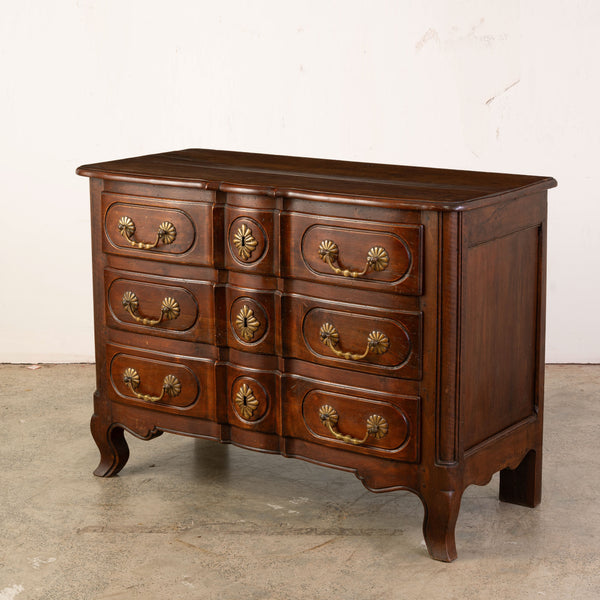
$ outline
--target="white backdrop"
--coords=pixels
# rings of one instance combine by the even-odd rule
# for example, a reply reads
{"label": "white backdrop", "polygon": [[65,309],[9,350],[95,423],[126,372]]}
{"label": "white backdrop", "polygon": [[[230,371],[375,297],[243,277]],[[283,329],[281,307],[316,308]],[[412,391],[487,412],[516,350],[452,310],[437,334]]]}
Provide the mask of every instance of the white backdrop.
{"label": "white backdrop", "polygon": [[188,147],[201,147],[404,164],[549,175],[558,178],[559,188],[550,191],[547,362],[600,362],[600,233],[600,192],[593,182],[600,155],[600,2],[594,0],[322,0],[294,2],[271,0],[205,2],[197,0],[23,0],[3,3],[0,15],[0,162],[2,219],[0,241],[0,362],[93,361],[88,181],[73,174],[79,164]]}

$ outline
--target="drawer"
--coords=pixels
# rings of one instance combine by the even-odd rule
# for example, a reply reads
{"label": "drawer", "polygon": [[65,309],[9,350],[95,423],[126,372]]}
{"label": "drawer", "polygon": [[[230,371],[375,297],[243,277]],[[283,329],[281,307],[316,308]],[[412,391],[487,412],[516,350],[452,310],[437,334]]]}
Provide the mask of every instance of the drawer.
{"label": "drawer", "polygon": [[107,361],[109,365],[110,393],[113,399],[122,402],[168,412],[177,412],[186,411],[200,417],[208,417],[214,413],[214,361],[184,357],[174,357],[131,347],[108,344],[107,349]]}
{"label": "drawer", "polygon": [[338,303],[301,296],[285,296],[283,304],[283,348],[285,356],[303,359],[317,364],[409,379],[420,379],[422,359],[421,345],[422,333],[422,313],[380,309],[358,305]]}
{"label": "drawer", "polygon": [[[103,250],[108,253],[118,254],[147,259],[188,264],[209,265],[213,264],[212,239],[212,206],[206,203],[169,200],[162,200],[158,198],[144,198],[105,193],[101,195],[103,204],[104,228]],[[197,233],[195,223],[202,223],[202,234]]]}
{"label": "drawer", "polygon": [[226,300],[228,324],[226,341],[228,346],[234,349],[263,354],[276,354],[276,293],[236,287],[227,284],[226,291]]}
{"label": "drawer", "polygon": [[206,343],[214,343],[215,337],[214,324],[215,320],[213,284],[205,282],[177,281],[164,278],[130,274],[108,269],[105,273],[105,287],[107,295],[106,316],[107,324],[112,327],[152,335],[181,339],[186,339]]}
{"label": "drawer", "polygon": [[285,377],[286,401],[284,405],[284,435],[364,454],[383,456],[409,462],[419,461],[420,413],[420,399],[416,397],[391,395],[380,395],[373,391],[356,388],[337,386],[327,383],[291,376]]}
{"label": "drawer", "polygon": [[[226,250],[224,254],[224,261],[226,269],[268,275],[272,275],[278,270],[276,248],[274,237],[274,211],[226,206],[225,211]],[[257,204],[261,199],[257,198]]]}
{"label": "drawer", "polygon": [[294,277],[332,284],[400,293],[407,295],[420,295],[422,291],[422,226],[415,224],[396,224],[321,217],[317,218],[299,214],[291,213],[282,215],[281,236],[283,251],[284,271]]}
{"label": "drawer", "polygon": [[251,430],[272,433],[276,433],[279,413],[278,374],[272,371],[263,371],[227,365],[227,389],[228,399],[226,420],[233,426]]}

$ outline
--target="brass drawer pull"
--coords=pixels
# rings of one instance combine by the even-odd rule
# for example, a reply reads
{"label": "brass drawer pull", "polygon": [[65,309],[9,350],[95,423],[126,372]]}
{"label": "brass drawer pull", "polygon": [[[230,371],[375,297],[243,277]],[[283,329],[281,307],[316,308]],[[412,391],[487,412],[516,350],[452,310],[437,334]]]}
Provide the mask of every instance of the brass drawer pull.
{"label": "brass drawer pull", "polygon": [[251,419],[259,404],[259,400],[255,397],[254,392],[251,387],[244,383],[239,389],[234,399],[234,401],[241,416],[247,420]]}
{"label": "brass drawer pull", "polygon": [[181,384],[176,376],[169,374],[164,379],[162,389],[160,396],[154,396],[140,393],[136,391],[140,384],[140,378],[139,373],[132,367],[125,369],[123,376],[123,381],[137,398],[147,401],[154,402],[158,402],[164,397],[165,393],[169,396],[174,397],[178,395],[181,391]]}
{"label": "brass drawer pull", "polygon": [[162,300],[160,317],[156,318],[145,318],[137,314],[139,306],[139,302],[135,293],[131,291],[126,291],[123,296],[122,300],[122,304],[125,310],[140,324],[152,326],[159,324],[164,320],[174,320],[180,315],[180,307],[178,303],[174,298],[166,297]]}
{"label": "brass drawer pull", "polygon": [[389,255],[385,249],[377,246],[373,247],[368,251],[366,265],[362,271],[354,271],[347,269],[343,269],[333,264],[338,262],[339,256],[339,249],[336,243],[330,240],[323,240],[319,246],[318,252],[321,259],[330,266],[335,273],[342,276],[355,278],[364,276],[370,268],[375,271],[382,271],[386,269],[389,263]]}
{"label": "brass drawer pull", "polygon": [[330,323],[324,323],[320,329],[320,338],[323,344],[330,348],[337,356],[350,360],[360,360],[364,358],[371,352],[377,354],[383,354],[389,349],[389,338],[383,333],[379,331],[373,331],[369,333],[367,341],[367,346],[365,350],[362,354],[341,351],[336,347],[339,342],[339,334],[335,326]]}
{"label": "brass drawer pull", "polygon": [[245,261],[250,258],[258,243],[253,235],[252,231],[244,222],[238,229],[234,237],[233,242],[237,249],[241,259]]}
{"label": "brass drawer pull", "polygon": [[254,336],[255,332],[259,329],[261,324],[255,316],[254,311],[246,305],[244,305],[236,317],[236,327],[242,338],[248,342],[250,342]]}
{"label": "brass drawer pull", "polygon": [[176,238],[176,228],[171,222],[167,221],[162,222],[158,228],[156,240],[152,243],[138,242],[131,239],[136,230],[136,226],[131,218],[127,216],[124,216],[119,219],[118,225],[118,229],[120,233],[129,243],[133,247],[145,250],[155,248],[161,242],[165,245],[171,244]]}
{"label": "brass drawer pull", "polygon": [[387,420],[382,416],[374,414],[369,416],[366,422],[367,430],[365,435],[362,439],[354,438],[349,435],[345,435],[333,428],[337,425],[339,418],[337,411],[331,405],[322,405],[319,410],[319,417],[324,426],[327,427],[334,437],[339,440],[355,445],[363,445],[371,435],[376,439],[380,439],[387,435],[389,427]]}

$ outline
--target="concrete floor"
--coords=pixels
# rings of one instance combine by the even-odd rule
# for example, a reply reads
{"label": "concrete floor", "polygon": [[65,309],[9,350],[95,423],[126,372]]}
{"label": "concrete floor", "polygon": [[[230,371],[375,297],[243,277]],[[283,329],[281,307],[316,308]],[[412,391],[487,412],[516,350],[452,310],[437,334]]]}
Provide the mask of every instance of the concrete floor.
{"label": "concrete floor", "polygon": [[167,599],[282,600],[339,598],[360,600],[425,598],[430,599],[600,599],[600,366],[550,366],[547,370],[544,500],[535,510],[498,503],[496,477],[487,487],[471,487],[465,492],[457,528],[458,560],[450,565],[429,560],[421,536],[422,507],[417,497],[405,492],[370,494],[352,475],[294,460],[168,434],[148,443],[130,438],[131,460],[117,478],[101,479],[91,476],[99,458],[88,429],[95,372],[92,365],[44,366],[38,370],[6,365],[0,367],[0,600],[59,599]]}

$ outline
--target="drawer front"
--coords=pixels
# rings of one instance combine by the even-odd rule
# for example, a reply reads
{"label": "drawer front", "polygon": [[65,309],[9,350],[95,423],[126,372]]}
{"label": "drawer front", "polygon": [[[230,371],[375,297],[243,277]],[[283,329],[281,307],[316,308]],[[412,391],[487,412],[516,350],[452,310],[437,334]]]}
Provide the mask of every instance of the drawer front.
{"label": "drawer front", "polygon": [[[103,250],[108,253],[127,255],[132,257],[188,264],[212,265],[212,208],[209,204],[147,198],[132,197],[103,193],[104,231]],[[202,223],[201,233],[196,230],[195,223]]]}
{"label": "drawer front", "polygon": [[238,288],[228,284],[226,291],[227,318],[228,322],[226,340],[229,347],[250,352],[262,354],[276,354],[276,315],[275,302],[276,294],[272,292],[263,292],[258,290]]}
{"label": "drawer front", "polygon": [[395,292],[408,295],[420,295],[422,291],[422,225],[406,225],[324,218],[317,218],[296,214],[288,214],[282,217],[282,239],[284,267],[292,276],[326,283]]}
{"label": "drawer front", "polygon": [[115,400],[157,410],[172,412],[190,411],[194,416],[207,417],[214,413],[214,362],[183,357],[175,360],[168,356],[133,348],[107,345],[107,359],[109,364],[110,392]]}
{"label": "drawer front", "polygon": [[233,426],[251,430],[272,433],[277,433],[278,414],[279,408],[278,384],[279,375],[271,371],[262,371],[227,365],[227,387],[228,399],[226,420]]}
{"label": "drawer front", "polygon": [[390,395],[384,396],[365,390],[347,387],[341,388],[327,383],[290,376],[286,378],[286,397],[284,423],[285,435],[355,452],[387,457],[415,463],[419,459],[420,399],[416,397]]}
{"label": "drawer front", "polygon": [[284,300],[283,343],[285,355],[327,365],[382,375],[396,376],[407,379],[421,379],[421,359],[422,315],[418,312],[393,311],[338,303],[298,296],[286,296]]}
{"label": "drawer front", "polygon": [[226,249],[224,256],[225,267],[230,270],[271,275],[277,270],[276,257],[276,248],[274,244],[274,215],[273,211],[234,207],[226,206],[225,213]]}
{"label": "drawer front", "polygon": [[180,282],[176,285],[166,278],[155,278],[140,276],[126,276],[118,271],[108,270],[105,273],[105,288],[107,292],[107,324],[111,327],[177,339],[187,339],[207,343],[214,343],[215,338],[214,323],[214,296],[212,284],[203,282]]}

